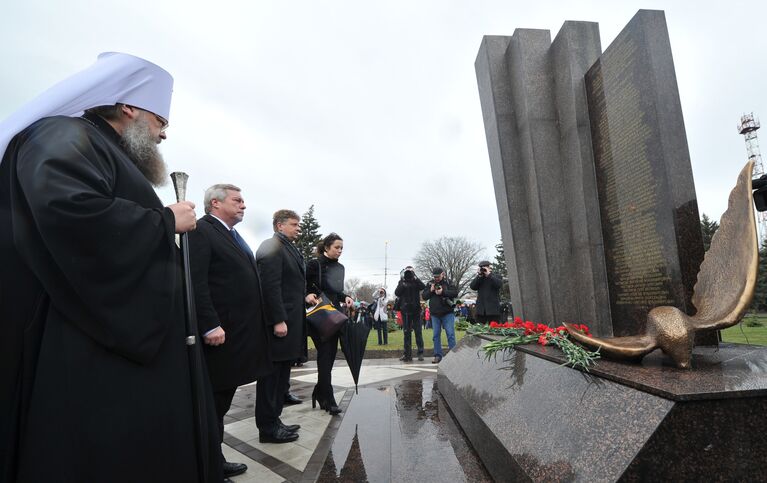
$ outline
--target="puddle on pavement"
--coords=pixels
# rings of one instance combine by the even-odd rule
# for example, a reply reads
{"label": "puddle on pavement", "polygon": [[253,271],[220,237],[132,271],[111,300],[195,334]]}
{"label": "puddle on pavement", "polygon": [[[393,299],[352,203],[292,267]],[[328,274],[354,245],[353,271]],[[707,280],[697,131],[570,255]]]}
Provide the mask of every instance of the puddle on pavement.
{"label": "puddle on pavement", "polygon": [[336,435],[318,481],[327,482],[469,481],[474,482],[492,481],[479,459],[458,427],[437,389],[436,378],[400,380],[382,384],[378,387],[363,387],[352,399]]}

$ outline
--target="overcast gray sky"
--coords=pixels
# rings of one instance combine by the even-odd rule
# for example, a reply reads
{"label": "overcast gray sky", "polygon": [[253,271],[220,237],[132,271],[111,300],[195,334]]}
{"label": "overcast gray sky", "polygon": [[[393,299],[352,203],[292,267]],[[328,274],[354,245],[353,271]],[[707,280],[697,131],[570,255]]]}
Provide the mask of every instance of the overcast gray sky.
{"label": "overcast gray sky", "polygon": [[[598,21],[604,50],[639,8],[665,10],[675,64],[700,210],[717,220],[726,207],[727,196],[746,157],[743,138],[735,130],[741,113],[767,114],[764,23],[766,7],[760,2],[732,1],[438,1],[147,1],[27,0],[2,6],[0,58],[5,66],[0,81],[0,120],[56,82],[90,65],[102,51],[121,51],[141,56],[166,68],[176,78],[170,128],[162,149],[171,169],[190,173],[189,198],[200,205],[205,187],[223,181],[241,186],[247,205],[246,218],[238,228],[254,248],[271,233],[271,214],[278,208],[291,208],[302,214],[312,203],[323,234],[333,230],[344,236],[347,276],[383,283],[385,244],[388,240],[389,273],[396,273],[411,260],[422,241],[444,235],[463,236],[481,243],[490,259],[500,235],[473,63],[483,35],[511,35],[515,28],[549,28],[553,38],[565,20]],[[174,201],[171,187],[159,191],[167,205]]]}

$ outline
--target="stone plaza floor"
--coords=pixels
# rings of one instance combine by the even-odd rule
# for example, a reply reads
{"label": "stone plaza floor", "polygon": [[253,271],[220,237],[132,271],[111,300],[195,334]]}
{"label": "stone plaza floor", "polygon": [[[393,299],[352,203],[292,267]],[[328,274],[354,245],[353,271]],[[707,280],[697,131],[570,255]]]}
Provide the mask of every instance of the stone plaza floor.
{"label": "stone plaza floor", "polygon": [[313,361],[291,371],[291,392],[303,399],[304,403],[285,407],[282,417],[284,424],[300,424],[299,439],[293,443],[279,444],[260,444],[254,420],[255,384],[240,387],[235,395],[232,406],[225,419],[224,452],[227,461],[248,464],[248,472],[232,478],[236,483],[305,482],[383,482],[416,481],[420,483],[451,481],[492,481],[481,462],[453,418],[437,388],[437,366],[425,361],[405,364],[395,359],[365,360],[360,376],[359,393],[355,394],[354,383],[345,361],[337,360],[333,372],[333,382],[337,400],[343,412],[338,416],[331,416],[319,408],[311,409],[311,394],[316,378],[316,367]]}

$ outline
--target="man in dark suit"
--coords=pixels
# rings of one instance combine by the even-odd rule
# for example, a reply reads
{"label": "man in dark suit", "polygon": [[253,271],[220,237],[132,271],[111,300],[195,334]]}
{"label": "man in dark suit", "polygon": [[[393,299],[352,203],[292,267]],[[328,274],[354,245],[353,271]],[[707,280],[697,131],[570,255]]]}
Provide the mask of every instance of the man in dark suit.
{"label": "man in dark suit", "polygon": [[503,282],[501,278],[492,272],[491,262],[487,261],[480,261],[477,275],[470,283],[470,288],[477,291],[476,318],[476,323],[486,324],[492,321],[503,323],[506,320],[501,320],[501,309],[499,292]]}
{"label": "man in dark suit", "polygon": [[264,304],[272,357],[275,370],[271,375],[259,380],[257,388],[256,417],[260,442],[284,443],[296,440],[299,435],[286,429],[297,425],[285,426],[280,419],[289,383],[291,365],[301,354],[304,334],[305,302],[315,304],[317,300],[315,294],[305,295],[305,265],[303,257],[294,243],[300,233],[299,216],[292,210],[279,210],[273,216],[274,237],[264,241],[257,250],[256,259],[261,276]]}
{"label": "man in dark suit", "polygon": [[[223,419],[229,409],[237,387],[254,381],[271,373],[273,369],[269,352],[267,330],[264,319],[260,285],[256,262],[252,251],[233,227],[243,219],[246,207],[239,188],[228,184],[217,184],[207,189],[204,199],[205,216],[199,219],[196,230],[189,234],[191,270],[199,330],[204,342],[204,353],[213,390],[220,435],[223,439],[224,424]],[[223,461],[224,477],[241,474],[247,470],[247,465]]]}

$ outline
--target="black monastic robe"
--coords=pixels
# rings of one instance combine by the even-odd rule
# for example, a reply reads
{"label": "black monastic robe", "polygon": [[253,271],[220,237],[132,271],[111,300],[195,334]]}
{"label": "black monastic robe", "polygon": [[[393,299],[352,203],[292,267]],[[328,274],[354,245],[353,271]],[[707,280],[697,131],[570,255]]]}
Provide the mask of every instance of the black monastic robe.
{"label": "black monastic robe", "polygon": [[[179,253],[174,241],[174,217],[120,146],[118,134],[100,118],[51,117],[36,122],[13,138],[0,165],[0,372],[0,481],[114,482],[199,481],[190,382],[192,376],[185,341],[184,307]],[[205,387],[207,428],[203,436],[209,471],[203,480],[221,481],[216,419],[209,387]]]}

